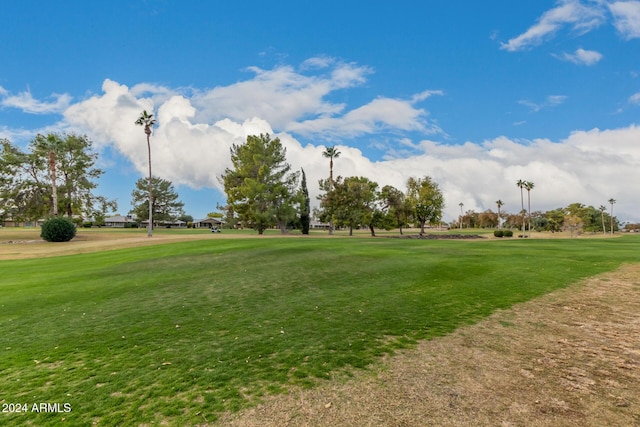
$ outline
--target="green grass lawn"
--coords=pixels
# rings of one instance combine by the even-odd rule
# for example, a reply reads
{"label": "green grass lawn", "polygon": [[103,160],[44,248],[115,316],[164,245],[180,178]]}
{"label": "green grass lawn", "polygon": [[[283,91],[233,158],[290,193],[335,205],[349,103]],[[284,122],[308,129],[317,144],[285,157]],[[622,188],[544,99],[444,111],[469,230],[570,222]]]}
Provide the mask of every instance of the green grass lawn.
{"label": "green grass lawn", "polygon": [[[281,392],[291,385],[313,386],[317,381],[343,375],[376,362],[381,355],[444,334],[481,319],[495,311],[535,297],[628,262],[640,262],[640,238],[630,236],[612,239],[452,241],[425,241],[379,238],[375,239],[321,238],[212,239],[52,258],[0,262],[0,401],[4,404],[28,404],[28,413],[2,413],[2,425],[60,425],[63,418],[67,425],[125,425],[152,424],[187,425],[214,421],[221,411],[234,411],[256,403],[263,395]],[[71,413],[32,413],[33,403],[69,403]]]}

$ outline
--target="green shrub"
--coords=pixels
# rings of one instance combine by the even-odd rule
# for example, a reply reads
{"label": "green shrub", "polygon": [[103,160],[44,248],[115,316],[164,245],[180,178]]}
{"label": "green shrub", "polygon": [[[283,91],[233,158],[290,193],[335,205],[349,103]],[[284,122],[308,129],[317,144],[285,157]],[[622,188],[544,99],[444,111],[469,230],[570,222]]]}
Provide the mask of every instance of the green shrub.
{"label": "green shrub", "polygon": [[84,222],[83,225],[84,228],[91,228],[93,225],[93,223],[91,222]]}
{"label": "green shrub", "polygon": [[500,237],[500,238],[504,236],[503,230],[495,230],[493,234],[494,234],[495,237]]}
{"label": "green shrub", "polygon": [[65,242],[71,240],[76,234],[76,225],[68,219],[64,218],[55,217],[47,220],[42,224],[41,232],[40,236],[45,240],[51,242]]}
{"label": "green shrub", "polygon": [[512,237],[513,235],[513,231],[511,230],[503,230],[503,236],[506,237]]}

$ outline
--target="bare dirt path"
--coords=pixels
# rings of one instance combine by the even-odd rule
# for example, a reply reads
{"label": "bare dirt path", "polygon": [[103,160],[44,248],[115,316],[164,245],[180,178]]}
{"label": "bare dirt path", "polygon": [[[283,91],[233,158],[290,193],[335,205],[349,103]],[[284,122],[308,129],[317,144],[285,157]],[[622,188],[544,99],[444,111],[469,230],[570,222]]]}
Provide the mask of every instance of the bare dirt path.
{"label": "bare dirt path", "polygon": [[640,426],[640,263],[586,280],[571,287],[497,313],[479,324],[464,328],[449,336],[422,343],[415,349],[388,358],[371,372],[361,372],[347,381],[329,381],[312,390],[294,390],[288,394],[269,398],[261,406],[223,418],[215,425],[236,426],[509,426]]}

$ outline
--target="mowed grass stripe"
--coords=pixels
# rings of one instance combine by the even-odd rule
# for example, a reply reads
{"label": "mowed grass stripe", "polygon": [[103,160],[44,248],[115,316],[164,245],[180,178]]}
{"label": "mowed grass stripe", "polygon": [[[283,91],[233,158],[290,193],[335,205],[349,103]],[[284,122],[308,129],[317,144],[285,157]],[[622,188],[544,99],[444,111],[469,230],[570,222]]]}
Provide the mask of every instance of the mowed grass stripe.
{"label": "mowed grass stripe", "polygon": [[0,293],[0,357],[2,398],[4,402],[70,402],[74,410],[69,414],[2,414],[10,422],[32,421],[35,425],[57,425],[63,416],[70,425],[86,425],[99,420],[101,426],[168,422],[179,426],[214,420],[221,411],[236,410],[256,402],[264,394],[280,392],[291,384],[312,386],[318,378],[326,378],[374,363],[379,356],[418,341],[445,334],[460,326],[477,321],[495,311],[574,283],[579,279],[616,268],[622,262],[638,262],[639,238],[631,237],[593,240],[427,241],[388,239],[303,238],[233,239],[186,242],[45,259],[1,262]]}

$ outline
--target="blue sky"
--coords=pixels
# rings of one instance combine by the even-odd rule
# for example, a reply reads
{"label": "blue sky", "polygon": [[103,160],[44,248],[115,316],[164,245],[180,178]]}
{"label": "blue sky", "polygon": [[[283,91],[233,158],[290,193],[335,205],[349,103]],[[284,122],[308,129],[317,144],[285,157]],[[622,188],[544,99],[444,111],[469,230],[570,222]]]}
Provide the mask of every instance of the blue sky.
{"label": "blue sky", "polygon": [[0,47],[4,64],[0,71],[0,135],[24,147],[37,132],[61,131],[87,133],[100,153],[100,166],[106,170],[98,192],[119,201],[119,213],[127,213],[134,181],[145,175],[147,162],[144,132],[132,124],[142,109],[153,110],[159,122],[152,136],[154,173],[174,182],[189,214],[200,218],[225,200],[217,179],[229,165],[229,147],[246,139],[247,134],[270,132],[284,141],[291,166],[307,170],[310,186],[328,175],[328,164],[321,154],[325,146],[337,145],[342,154],[335,166],[337,175],[362,175],[402,189],[408,176],[433,176],[445,193],[445,221],[456,218],[463,202],[465,210],[496,209],[495,200],[502,199],[508,212],[521,209],[517,179],[533,180],[532,210],[548,210],[578,202],[598,207],[615,197],[615,213],[622,221],[640,221],[640,200],[631,184],[640,182],[640,1],[586,0],[542,1],[410,1],[380,2],[332,1],[137,1],[129,1],[3,2],[0,8]]}

